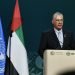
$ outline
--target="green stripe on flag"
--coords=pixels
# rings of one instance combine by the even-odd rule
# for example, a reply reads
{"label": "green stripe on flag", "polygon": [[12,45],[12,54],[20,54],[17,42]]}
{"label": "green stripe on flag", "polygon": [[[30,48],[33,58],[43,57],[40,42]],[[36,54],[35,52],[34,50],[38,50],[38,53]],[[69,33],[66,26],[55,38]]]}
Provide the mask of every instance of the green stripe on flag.
{"label": "green stripe on flag", "polygon": [[23,44],[24,46],[24,40],[23,35],[22,26],[20,26],[16,31],[16,33]]}

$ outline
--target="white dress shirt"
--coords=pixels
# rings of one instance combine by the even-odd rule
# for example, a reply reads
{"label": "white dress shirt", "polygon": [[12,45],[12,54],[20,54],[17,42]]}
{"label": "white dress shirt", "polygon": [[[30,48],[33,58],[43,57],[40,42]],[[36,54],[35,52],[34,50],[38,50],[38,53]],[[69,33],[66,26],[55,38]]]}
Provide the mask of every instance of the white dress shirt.
{"label": "white dress shirt", "polygon": [[60,30],[56,30],[58,29],[54,28],[55,33],[59,41],[59,42],[62,49],[63,43],[63,33],[62,29]]}

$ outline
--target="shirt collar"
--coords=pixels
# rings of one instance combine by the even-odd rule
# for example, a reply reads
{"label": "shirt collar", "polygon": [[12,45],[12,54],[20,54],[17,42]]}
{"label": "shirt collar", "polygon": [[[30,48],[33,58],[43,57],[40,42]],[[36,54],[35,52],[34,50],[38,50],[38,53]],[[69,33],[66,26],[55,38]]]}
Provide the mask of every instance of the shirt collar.
{"label": "shirt collar", "polygon": [[54,30],[56,33],[61,32],[62,32],[62,28],[61,30],[57,30],[55,27]]}

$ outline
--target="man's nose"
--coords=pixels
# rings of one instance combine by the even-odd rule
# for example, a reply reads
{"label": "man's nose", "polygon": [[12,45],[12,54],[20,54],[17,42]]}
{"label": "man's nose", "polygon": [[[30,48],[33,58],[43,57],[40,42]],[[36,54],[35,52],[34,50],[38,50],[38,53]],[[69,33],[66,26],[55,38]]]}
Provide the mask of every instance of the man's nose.
{"label": "man's nose", "polygon": [[62,23],[61,19],[59,22],[60,23]]}

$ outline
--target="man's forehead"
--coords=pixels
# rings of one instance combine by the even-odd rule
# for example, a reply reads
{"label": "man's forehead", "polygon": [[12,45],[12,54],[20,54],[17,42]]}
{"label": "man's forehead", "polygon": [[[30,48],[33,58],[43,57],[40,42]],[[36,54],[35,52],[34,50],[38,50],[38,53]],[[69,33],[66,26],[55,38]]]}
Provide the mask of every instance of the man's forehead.
{"label": "man's forehead", "polygon": [[53,19],[63,19],[63,16],[62,15],[58,15]]}

